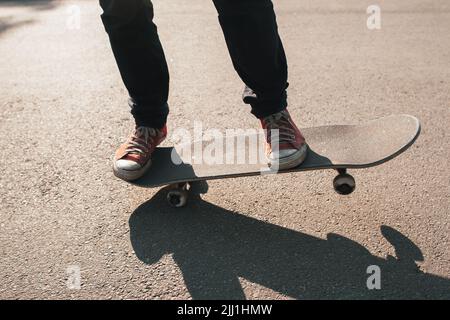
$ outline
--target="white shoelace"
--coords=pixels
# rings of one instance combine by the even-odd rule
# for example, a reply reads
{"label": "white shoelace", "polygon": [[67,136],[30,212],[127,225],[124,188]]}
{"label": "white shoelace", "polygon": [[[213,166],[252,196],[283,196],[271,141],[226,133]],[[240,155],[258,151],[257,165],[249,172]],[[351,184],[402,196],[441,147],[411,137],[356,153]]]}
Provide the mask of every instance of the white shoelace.
{"label": "white shoelace", "polygon": [[149,146],[154,143],[154,138],[158,136],[158,132],[155,128],[146,127],[140,126],[142,127],[138,127],[130,138],[128,142],[128,147],[125,151],[130,154],[137,153],[143,154],[149,151]]}
{"label": "white shoelace", "polygon": [[[289,120],[289,117],[282,112],[277,113],[264,118],[266,124],[267,134],[267,139],[271,144],[272,139],[278,140],[278,144],[285,143],[295,143],[296,139],[295,138],[295,131],[292,127],[292,125]],[[277,130],[278,134],[275,133],[274,130]]]}

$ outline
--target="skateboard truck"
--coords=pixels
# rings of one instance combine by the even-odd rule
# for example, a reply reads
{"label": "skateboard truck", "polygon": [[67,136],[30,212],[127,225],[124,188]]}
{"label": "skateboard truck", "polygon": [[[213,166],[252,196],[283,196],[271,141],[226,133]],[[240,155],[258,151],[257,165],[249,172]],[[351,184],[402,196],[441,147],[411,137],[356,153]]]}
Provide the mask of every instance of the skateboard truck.
{"label": "skateboard truck", "polygon": [[[185,182],[181,183],[172,184],[167,187],[167,200],[170,205],[174,207],[179,208],[184,207],[187,203],[188,198],[191,187],[191,182]],[[341,195],[348,195],[352,193],[355,189],[356,185],[355,179],[351,175],[347,173],[347,168],[341,168],[337,169],[338,175],[334,178],[333,183],[334,190]]]}
{"label": "skateboard truck", "polygon": [[349,174],[347,172],[347,168],[338,168],[337,170],[339,174],[334,178],[333,183],[334,190],[339,194],[344,195],[348,195],[352,193],[355,189],[356,185],[355,179]]}

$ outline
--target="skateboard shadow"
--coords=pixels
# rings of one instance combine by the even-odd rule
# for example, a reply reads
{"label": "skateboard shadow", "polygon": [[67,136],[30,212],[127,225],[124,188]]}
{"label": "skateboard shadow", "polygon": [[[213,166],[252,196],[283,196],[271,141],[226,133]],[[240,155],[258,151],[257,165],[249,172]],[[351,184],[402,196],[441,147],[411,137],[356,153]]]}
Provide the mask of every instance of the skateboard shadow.
{"label": "skateboard shadow", "polygon": [[[219,207],[193,196],[187,208],[174,209],[167,206],[164,192],[160,191],[149,201],[138,207],[129,219],[131,243],[138,258],[149,265],[155,263],[165,254],[172,254],[183,275],[187,287],[193,299],[246,299],[238,276],[296,299],[450,299],[450,280],[439,276],[421,272],[414,261],[423,261],[421,250],[409,239],[391,227],[382,226],[381,231],[384,236],[395,248],[397,257],[389,256],[385,259],[373,255],[361,244],[337,234],[328,234],[327,239],[323,239],[244,216]],[[373,264],[381,269],[381,290],[369,290],[366,285],[368,277],[367,268]]]}

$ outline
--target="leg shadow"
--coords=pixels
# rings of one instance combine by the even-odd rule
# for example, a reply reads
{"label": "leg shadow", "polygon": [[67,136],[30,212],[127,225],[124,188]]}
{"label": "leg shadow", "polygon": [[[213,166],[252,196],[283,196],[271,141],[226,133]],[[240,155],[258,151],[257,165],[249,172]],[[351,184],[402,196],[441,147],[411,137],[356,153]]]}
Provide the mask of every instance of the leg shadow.
{"label": "leg shadow", "polygon": [[[329,234],[325,240],[238,214],[219,207],[202,200],[197,196],[187,207],[179,209],[170,208],[166,203],[164,192],[160,191],[153,198],[136,209],[129,219],[131,242],[138,258],[148,264],[156,263],[164,254],[173,254],[173,258],[181,270],[189,292],[194,299],[245,299],[238,277],[242,277],[252,282],[297,299],[401,299],[430,298],[439,299],[450,298],[450,280],[443,277],[422,273],[414,262],[423,259],[419,248],[401,233],[387,226],[382,226],[382,232],[395,247],[398,259],[390,256],[386,259],[376,257],[360,244],[337,234]],[[367,268],[372,265],[380,266],[381,273],[381,290],[369,290],[366,284],[368,277]]]}

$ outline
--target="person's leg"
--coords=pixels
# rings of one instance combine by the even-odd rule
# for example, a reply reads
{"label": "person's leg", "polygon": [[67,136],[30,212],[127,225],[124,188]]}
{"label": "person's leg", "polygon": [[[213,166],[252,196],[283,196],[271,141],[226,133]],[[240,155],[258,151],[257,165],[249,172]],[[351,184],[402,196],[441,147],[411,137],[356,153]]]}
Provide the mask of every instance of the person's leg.
{"label": "person's leg", "polygon": [[156,147],[164,140],[167,134],[166,122],[169,110],[167,104],[169,85],[169,75],[166,61],[153,19],[153,7],[150,0],[99,0],[103,9],[102,20],[109,36],[113,52],[124,83],[129,92],[131,112],[135,118],[136,128],[124,144],[120,146],[116,152],[113,164],[113,171],[116,176],[125,180],[135,180],[144,175],[151,165],[151,156]]}
{"label": "person's leg", "polygon": [[287,105],[287,97],[286,90],[288,85],[287,80],[288,75],[286,57],[278,31],[276,18],[271,0],[213,0],[219,14],[219,19],[231,57],[234,67],[245,84],[244,101],[252,106],[252,113],[260,119],[285,109]]}
{"label": "person's leg", "polygon": [[169,109],[167,104],[169,85],[169,73],[164,53],[157,32],[157,28],[153,22],[154,11],[150,0],[100,0],[100,4],[103,9],[102,20],[109,37],[113,52],[124,83],[129,93],[131,111],[136,121],[137,126],[153,127],[159,129],[165,125]]}
{"label": "person's leg", "polygon": [[279,34],[273,5],[271,0],[213,0],[219,14],[219,19],[232,60],[234,67],[246,86],[243,97],[245,102],[251,105],[253,114],[260,119],[266,133],[268,165],[275,169],[288,169],[299,165],[306,157],[307,147],[305,140],[286,109],[287,105],[287,95],[286,90],[288,86],[287,79],[288,75],[286,58],[284,50]]}

